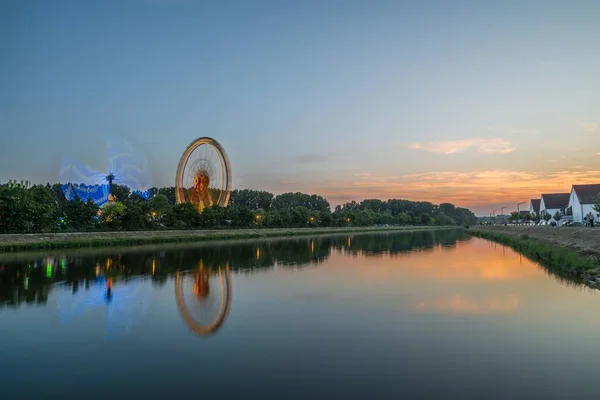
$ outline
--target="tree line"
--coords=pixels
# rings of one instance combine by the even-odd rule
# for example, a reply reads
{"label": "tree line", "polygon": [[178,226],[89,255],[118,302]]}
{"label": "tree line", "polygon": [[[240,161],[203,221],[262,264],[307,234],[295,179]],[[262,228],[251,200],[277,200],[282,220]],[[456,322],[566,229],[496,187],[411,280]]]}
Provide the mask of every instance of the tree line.
{"label": "tree line", "polygon": [[84,202],[78,199],[67,200],[59,184],[35,185],[29,188],[0,184],[0,233],[20,233],[133,230],[268,227],[328,227],[390,225],[472,225],[478,220],[470,210],[447,203],[436,205],[429,202],[392,199],[385,201],[373,199],[339,205],[332,211],[329,202],[321,196],[301,193],[286,193],[277,195],[264,191],[244,189],[232,191],[228,207],[211,206],[201,213],[190,203],[176,204],[175,187],[153,188],[148,199],[144,199],[126,187],[113,184],[111,192],[117,199],[101,209],[91,201]]}

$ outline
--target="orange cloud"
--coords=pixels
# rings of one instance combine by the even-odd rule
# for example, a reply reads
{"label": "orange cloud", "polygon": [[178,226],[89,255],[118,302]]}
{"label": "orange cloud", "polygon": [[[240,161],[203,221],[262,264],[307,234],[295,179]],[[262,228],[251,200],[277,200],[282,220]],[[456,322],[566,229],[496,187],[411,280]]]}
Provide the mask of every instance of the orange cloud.
{"label": "orange cloud", "polygon": [[460,295],[456,295],[450,297],[438,299],[430,302],[421,302],[416,305],[415,309],[422,312],[431,311],[446,313],[467,314],[504,314],[513,312],[518,309],[521,303],[520,298],[516,295],[511,295],[499,297],[490,297],[480,302],[468,298]]}
{"label": "orange cloud", "polygon": [[462,153],[472,148],[481,153],[507,153],[517,150],[510,142],[500,138],[473,138],[469,139],[450,141],[441,141],[425,143],[426,144],[417,143],[411,144],[408,148],[415,150],[422,150],[435,153],[448,154]]}
{"label": "orange cloud", "polygon": [[324,196],[333,204],[338,204],[353,200],[361,200],[367,198],[379,198],[383,199],[396,198],[431,201],[435,203],[447,202],[476,209],[487,207],[500,201],[509,205],[539,197],[541,193],[568,192],[573,184],[600,183],[600,169],[586,171],[580,167],[571,169],[549,173],[502,170],[493,170],[470,172],[432,172],[394,176],[376,176],[378,175],[356,177],[352,180],[341,180],[320,185],[304,185],[299,190],[310,191]]}

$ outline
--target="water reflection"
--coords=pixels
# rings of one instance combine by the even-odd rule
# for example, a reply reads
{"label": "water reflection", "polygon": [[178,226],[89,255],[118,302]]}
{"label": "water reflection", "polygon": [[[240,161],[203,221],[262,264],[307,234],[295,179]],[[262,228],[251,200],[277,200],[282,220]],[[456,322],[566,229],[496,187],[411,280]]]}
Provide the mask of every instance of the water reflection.
{"label": "water reflection", "polygon": [[231,303],[231,278],[229,266],[213,268],[205,268],[202,262],[196,271],[188,272],[177,272],[175,283],[176,302],[180,313],[187,326],[194,332],[200,335],[210,335],[220,328],[228,316]]}
{"label": "water reflection", "polygon": [[248,241],[240,243],[213,243],[198,245],[166,246],[162,248],[155,246],[138,249],[124,249],[115,255],[110,249],[91,249],[69,252],[6,254],[0,254],[0,307],[16,308],[23,304],[43,306],[48,302],[49,294],[57,284],[64,290],[68,288],[75,296],[83,287],[86,291],[99,289],[103,281],[105,296],[112,297],[121,285],[133,284],[132,278],[137,277],[149,278],[152,284],[159,287],[165,285],[168,279],[178,272],[186,272],[199,265],[226,266],[236,273],[253,273],[278,267],[303,269],[317,266],[327,260],[334,251],[347,255],[368,257],[399,256],[413,252],[432,253],[435,249],[453,247],[460,242],[470,239],[459,231],[450,231],[416,232],[393,234],[373,234],[260,241]]}
{"label": "water reflection", "polygon": [[520,305],[521,301],[518,295],[514,295],[494,296],[488,297],[482,300],[477,300],[461,295],[456,295],[439,299],[429,302],[421,302],[415,307],[417,311],[425,312],[432,311],[445,313],[468,314],[504,314],[516,311]]}
{"label": "water reflection", "polygon": [[113,277],[100,275],[95,281],[87,281],[83,291],[76,290],[77,284],[73,285],[73,291],[59,290],[57,294],[56,307],[60,321],[66,324],[72,323],[86,314],[101,310],[104,314],[106,338],[114,338],[129,332],[144,319],[148,311],[152,298],[152,290],[145,278],[139,277],[128,279],[126,283],[113,288]]}
{"label": "water reflection", "polygon": [[[197,397],[198,385],[185,385],[180,382],[198,382],[209,398],[242,398],[252,392],[259,397],[315,397],[414,398],[550,398],[557,393],[564,398],[600,398],[594,381],[600,355],[598,344],[599,292],[575,290],[547,277],[543,268],[509,249],[478,238],[468,239],[457,232],[338,236],[230,243],[61,252],[0,256],[0,298],[4,307],[0,316],[0,338],[5,392],[19,398],[57,397],[69,387],[73,398],[101,392],[108,383],[121,397]],[[35,365],[53,365],[50,369],[38,369]]]}

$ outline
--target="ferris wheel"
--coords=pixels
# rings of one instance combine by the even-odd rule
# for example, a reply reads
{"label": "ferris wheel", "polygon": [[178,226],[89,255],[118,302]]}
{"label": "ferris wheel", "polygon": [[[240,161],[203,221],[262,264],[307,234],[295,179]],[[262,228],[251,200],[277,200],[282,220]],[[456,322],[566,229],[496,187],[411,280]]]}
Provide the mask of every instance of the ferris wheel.
{"label": "ferris wheel", "polygon": [[206,267],[201,263],[200,267],[192,272],[177,272],[175,284],[176,300],[179,311],[186,325],[194,332],[203,336],[211,335],[222,326],[228,315],[231,302],[231,278],[229,265],[215,269]]}
{"label": "ferris wheel", "polygon": [[176,199],[179,204],[189,202],[201,212],[207,207],[214,205],[226,207],[229,201],[231,184],[231,168],[227,154],[221,145],[214,139],[207,137],[202,137],[197,139],[188,146],[180,160],[177,171],[176,184]]}

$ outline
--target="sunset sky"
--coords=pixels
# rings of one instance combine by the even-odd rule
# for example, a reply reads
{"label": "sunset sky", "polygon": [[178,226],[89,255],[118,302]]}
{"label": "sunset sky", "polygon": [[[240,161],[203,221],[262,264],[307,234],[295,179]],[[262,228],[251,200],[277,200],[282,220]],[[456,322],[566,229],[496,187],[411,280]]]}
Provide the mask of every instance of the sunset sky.
{"label": "sunset sky", "polygon": [[323,195],[333,204],[367,198],[402,198],[452,203],[470,208],[480,215],[550,192],[567,192],[572,184],[600,183],[600,1],[481,1],[360,1],[356,0],[254,1],[128,0],[91,2],[7,0],[0,2],[0,183],[12,178],[42,183],[58,181],[60,157],[69,154],[101,170],[106,163],[103,138],[111,134],[128,139],[146,153],[152,167],[155,186],[173,186],[178,159],[193,138],[210,135],[222,143],[231,158],[234,188],[255,188],[274,192],[301,191]]}

